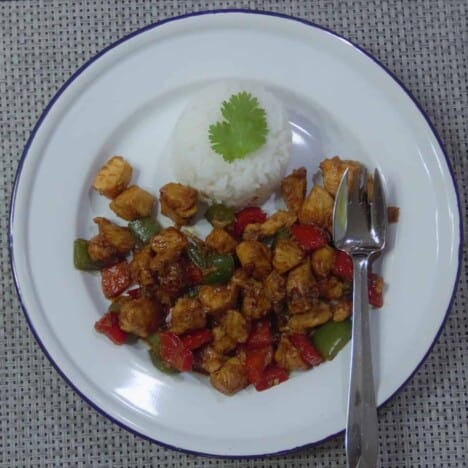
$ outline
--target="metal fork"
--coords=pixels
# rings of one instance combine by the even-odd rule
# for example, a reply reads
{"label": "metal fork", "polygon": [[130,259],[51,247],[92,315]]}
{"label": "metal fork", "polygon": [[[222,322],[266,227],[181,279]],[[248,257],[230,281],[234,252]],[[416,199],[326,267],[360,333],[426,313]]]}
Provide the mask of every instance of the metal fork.
{"label": "metal fork", "polygon": [[348,169],[344,174],[336,196],[333,215],[333,238],[335,247],[348,253],[352,258],[354,270],[353,281],[352,347],[346,435],[346,451],[348,467],[373,468],[377,466],[378,450],[378,426],[372,363],[369,321],[368,292],[368,267],[373,258],[384,249],[387,229],[387,209],[380,174],[375,169],[372,202],[368,201],[367,186],[367,172],[363,168],[350,186]]}

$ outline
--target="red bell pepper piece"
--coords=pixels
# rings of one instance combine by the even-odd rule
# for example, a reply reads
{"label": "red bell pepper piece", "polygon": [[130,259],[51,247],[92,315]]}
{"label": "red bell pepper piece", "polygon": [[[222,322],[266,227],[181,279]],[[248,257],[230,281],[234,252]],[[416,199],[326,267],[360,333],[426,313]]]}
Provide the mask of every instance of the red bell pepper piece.
{"label": "red bell pepper piece", "polygon": [[161,358],[179,371],[188,371],[192,370],[193,362],[193,354],[191,350],[186,347],[178,336],[171,332],[160,332],[160,350]]}
{"label": "red bell pepper piece", "polygon": [[302,358],[306,363],[312,367],[316,366],[324,362],[323,358],[320,354],[305,335],[297,333],[289,336],[289,339],[298,350]]}
{"label": "red bell pepper piece", "polygon": [[249,382],[255,384],[259,381],[262,376],[265,369],[271,362],[273,357],[273,347],[270,345],[258,348],[248,349],[246,354],[245,363],[245,369]]}
{"label": "red bell pepper piece", "polygon": [[197,285],[201,283],[203,279],[203,272],[200,268],[190,261],[187,261],[185,265],[184,264],[185,270],[185,275],[188,283],[192,286]]}
{"label": "red bell pepper piece", "polygon": [[310,224],[296,224],[291,227],[291,231],[295,239],[302,249],[307,252],[313,251],[323,247],[328,244],[328,238],[324,231],[316,225]]}
{"label": "red bell pepper piece", "polygon": [[[333,273],[340,278],[349,281],[353,281],[353,263],[351,257],[344,251],[336,250],[335,261],[333,268]],[[378,275],[373,273],[369,273],[368,278],[368,298],[369,302],[373,307],[378,308],[382,307],[383,303],[383,279]]]}
{"label": "red bell pepper piece", "polygon": [[235,219],[232,230],[232,233],[235,237],[240,238],[248,224],[257,223],[262,223],[266,221],[267,217],[266,213],[262,209],[258,207],[247,207],[240,211],[235,214]]}
{"label": "red bell pepper piece", "polygon": [[182,343],[185,347],[191,350],[194,350],[212,341],[214,337],[212,332],[208,329],[202,329],[190,332],[184,334],[181,338]]}
{"label": "red bell pepper piece", "polygon": [[288,380],[289,376],[288,372],[284,369],[278,366],[273,365],[266,368],[260,378],[254,385],[257,391],[262,391],[268,389],[285,381]]}
{"label": "red bell pepper piece", "polygon": [[371,272],[368,276],[368,299],[370,304],[375,308],[379,308],[383,306],[383,287],[384,285],[382,277]]}
{"label": "red bell pepper piece", "polygon": [[107,312],[101,319],[96,322],[94,326],[96,331],[104,334],[116,344],[121,345],[126,341],[128,334],[120,328],[119,323],[118,317],[118,313],[114,312]]}
{"label": "red bell pepper piece", "polygon": [[333,268],[333,273],[340,278],[349,281],[353,281],[353,263],[351,257],[346,253],[338,249],[335,253],[335,260]]}
{"label": "red bell pepper piece", "polygon": [[272,334],[270,321],[267,319],[263,319],[258,321],[254,324],[252,329],[248,337],[246,344],[249,349],[262,347],[270,345],[273,343],[273,338]]}
{"label": "red bell pepper piece", "polygon": [[127,293],[130,297],[135,299],[140,297],[142,293],[142,288],[133,288],[135,289],[128,290]]}
{"label": "red bell pepper piece", "polygon": [[101,274],[101,283],[103,292],[106,298],[110,299],[118,296],[121,294],[131,285],[132,281],[128,264],[125,260],[115,265],[102,269]]}

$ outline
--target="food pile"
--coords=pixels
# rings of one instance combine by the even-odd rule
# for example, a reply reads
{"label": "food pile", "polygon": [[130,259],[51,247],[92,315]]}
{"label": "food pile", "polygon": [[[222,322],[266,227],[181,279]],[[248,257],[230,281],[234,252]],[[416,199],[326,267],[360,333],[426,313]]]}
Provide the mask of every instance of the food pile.
{"label": "food pile", "polygon": [[[335,357],[351,337],[352,261],[346,254],[333,248],[330,235],[334,198],[344,170],[349,167],[351,178],[360,168],[359,162],[342,160],[338,157],[323,160],[320,165],[323,182],[307,189],[305,167],[298,168],[281,180],[280,188],[286,209],[267,214],[258,205],[236,209],[220,203],[201,204],[199,192],[190,186],[174,182],[161,187],[159,193],[160,213],[172,220],[173,226],[163,229],[155,216],[156,197],[137,185],[131,185],[132,167],[121,156],[114,156],[99,170],[92,187],[111,200],[110,209],[127,223],[120,226],[103,217],[94,218],[98,231],[90,240],[76,239],[74,246],[74,262],[77,269],[100,272],[103,293],[110,302],[108,310],[95,325],[97,331],[105,334],[116,344],[128,343],[131,336],[147,341],[152,362],[161,371],[170,373],[193,371],[208,375],[213,386],[228,396],[252,384],[259,392],[287,380],[291,372],[307,370]],[[382,307],[383,279],[371,273],[369,285],[369,303],[375,307]],[[204,240],[193,234],[192,222],[201,209],[213,227]]]}
{"label": "food pile", "polygon": [[248,206],[262,204],[280,184],[291,158],[292,134],[287,112],[281,100],[256,82],[233,80],[219,80],[203,87],[194,94],[181,114],[176,124],[170,140],[168,159],[174,171],[174,179],[197,190],[200,198],[205,201],[215,201],[238,209]]}

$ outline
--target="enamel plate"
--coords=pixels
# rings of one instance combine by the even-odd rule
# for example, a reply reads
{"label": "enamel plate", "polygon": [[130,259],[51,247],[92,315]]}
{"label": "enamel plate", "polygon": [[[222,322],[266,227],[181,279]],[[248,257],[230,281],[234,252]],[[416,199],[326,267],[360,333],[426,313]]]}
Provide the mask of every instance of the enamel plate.
{"label": "enamel plate", "polygon": [[460,221],[456,190],[444,152],[427,119],[411,97],[387,70],[361,49],[333,33],[306,22],[277,15],[237,11],[198,14],[149,26],[112,45],[76,72],[51,101],[33,131],[20,163],[11,207],[10,246],[16,284],[28,322],[48,357],[71,386],[96,409],[127,429],[156,442],[187,451],[228,456],[246,456],[280,452],[315,443],[342,431],[345,426],[349,353],[349,345],[332,361],[307,372],[295,372],[287,382],[261,393],[250,388],[229,398],[212,389],[206,377],[191,375],[166,376],[152,367],[144,345],[115,346],[92,328],[107,306],[100,289],[99,276],[75,271],[72,262],[72,244],[76,237],[90,238],[97,231],[91,220],[98,215],[111,216],[106,200],[90,191],[91,180],[101,165],[113,154],[123,155],[135,169],[133,182],[154,193],[172,176],[167,146],[177,117],[194,92],[212,80],[227,78],[249,79],[262,84],[285,102],[293,132],[293,166],[306,165],[310,174],[317,172],[319,160],[336,155],[365,162],[370,169],[377,167],[383,175],[388,202],[401,208],[400,221],[391,227],[390,245],[379,268],[386,281],[385,306],[371,314],[378,402],[382,404],[400,388],[421,364],[437,337],[450,306],[459,267]]}

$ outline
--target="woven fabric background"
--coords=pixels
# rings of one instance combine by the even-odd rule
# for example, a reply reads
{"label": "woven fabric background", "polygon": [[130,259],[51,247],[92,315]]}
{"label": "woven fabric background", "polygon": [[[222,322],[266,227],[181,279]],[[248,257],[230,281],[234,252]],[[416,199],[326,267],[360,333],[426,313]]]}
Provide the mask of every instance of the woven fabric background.
{"label": "woven fabric background", "polygon": [[[276,11],[307,19],[330,28],[361,45],[391,69],[414,95],[428,114],[444,144],[458,184],[466,229],[468,186],[468,88],[468,5],[466,0],[329,0],[213,1],[135,0],[39,1],[0,1],[0,269],[0,467],[7,467],[242,467],[345,467],[343,438],[339,437],[298,453],[261,459],[238,460],[207,458],[184,454],[152,444],[120,428],[89,407],[60,377],[42,353],[28,328],[16,295],[10,270],[7,237],[9,200],[17,164],[30,131],[47,103],[63,83],[78,67],[104,47],[135,29],[164,18],[199,10],[230,8],[241,8]],[[452,310],[442,334],[429,357],[407,386],[380,411],[381,466],[386,467],[460,467],[468,465],[468,323],[467,319],[468,279],[465,263]]]}

